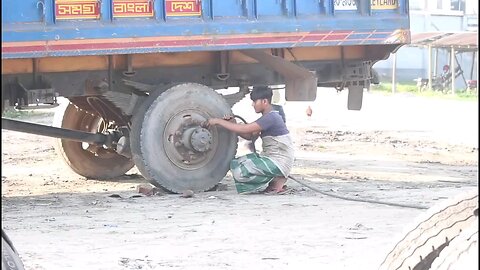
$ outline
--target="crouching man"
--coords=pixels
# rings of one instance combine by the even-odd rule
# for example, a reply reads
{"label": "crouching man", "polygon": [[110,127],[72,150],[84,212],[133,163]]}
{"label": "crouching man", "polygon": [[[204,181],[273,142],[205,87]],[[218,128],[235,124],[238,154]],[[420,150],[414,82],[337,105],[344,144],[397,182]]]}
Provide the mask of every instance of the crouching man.
{"label": "crouching man", "polygon": [[231,171],[233,175],[237,191],[240,194],[263,191],[269,194],[274,193],[281,193],[285,191],[284,185],[293,166],[294,158],[294,149],[292,139],[283,119],[279,112],[273,109],[271,104],[272,96],[272,89],[266,86],[255,87],[250,94],[252,105],[256,113],[260,113],[263,115],[254,122],[247,124],[239,124],[232,122],[227,119],[213,118],[208,120],[208,126],[218,125],[224,128],[236,133],[244,139],[251,140],[259,135],[262,140],[262,152],[248,154],[232,160],[230,166]]}

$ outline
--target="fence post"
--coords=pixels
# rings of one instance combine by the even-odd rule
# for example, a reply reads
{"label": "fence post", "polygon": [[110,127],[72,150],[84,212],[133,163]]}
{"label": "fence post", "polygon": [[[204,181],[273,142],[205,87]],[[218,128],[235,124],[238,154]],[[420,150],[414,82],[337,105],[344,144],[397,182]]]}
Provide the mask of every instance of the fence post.
{"label": "fence post", "polygon": [[431,91],[432,91],[432,47],[430,44],[428,47],[428,90]]}
{"label": "fence post", "polygon": [[451,87],[452,95],[456,94],[455,93],[455,74],[456,76],[455,68],[456,70],[455,63],[455,50],[453,46],[451,48],[451,63],[450,67],[451,79]]}
{"label": "fence post", "polygon": [[397,58],[396,53],[393,53],[393,57],[392,72],[392,93],[395,93],[396,91],[396,64]]}

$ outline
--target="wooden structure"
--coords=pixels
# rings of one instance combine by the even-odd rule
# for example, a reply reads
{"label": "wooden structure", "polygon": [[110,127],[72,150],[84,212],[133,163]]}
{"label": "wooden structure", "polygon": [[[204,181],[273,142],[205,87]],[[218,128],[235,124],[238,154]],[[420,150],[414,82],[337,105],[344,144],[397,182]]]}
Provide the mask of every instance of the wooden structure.
{"label": "wooden structure", "polygon": [[[454,78],[451,73],[446,76],[444,84],[446,85],[450,85],[452,94],[455,93],[455,86],[454,79],[459,76],[461,76],[467,88],[477,88],[477,78],[473,78],[474,71],[474,67],[477,66],[477,75],[478,73],[478,40],[478,32],[423,32],[421,33],[412,33],[411,42],[410,46],[428,48],[429,65],[428,66],[428,80],[424,79],[423,81],[427,84],[429,90],[432,90],[432,86],[434,83],[432,75],[438,73],[433,68],[437,68],[437,63],[438,49],[444,49],[450,52],[450,59],[449,68],[450,72],[454,71]],[[471,53],[473,60],[469,76],[470,80],[466,80],[464,72],[461,67],[456,56],[459,53]],[[435,56],[433,56],[433,49],[435,49]]]}

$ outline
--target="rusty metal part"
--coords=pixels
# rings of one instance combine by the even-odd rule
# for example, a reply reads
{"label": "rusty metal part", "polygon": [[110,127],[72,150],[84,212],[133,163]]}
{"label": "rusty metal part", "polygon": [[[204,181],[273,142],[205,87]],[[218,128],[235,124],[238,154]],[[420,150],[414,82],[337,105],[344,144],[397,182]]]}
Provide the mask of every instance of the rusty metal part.
{"label": "rusty metal part", "polygon": [[461,32],[457,33],[451,32],[422,32],[420,33],[413,33],[411,37],[411,42],[410,46],[428,47],[429,45],[435,48],[446,48],[448,49],[452,47],[460,51],[474,51],[478,49],[478,32]]}
{"label": "rusty metal part", "polygon": [[181,111],[171,117],[168,121],[165,130],[164,137],[162,138],[165,149],[165,152],[170,161],[179,167],[185,169],[197,169],[203,167],[213,156],[210,150],[215,142],[215,137],[216,131],[210,131],[201,127],[201,123],[207,120],[210,117],[206,113],[192,109],[189,110]]}
{"label": "rusty metal part", "polygon": [[110,179],[122,175],[134,166],[133,162],[130,158],[117,154],[114,149],[116,141],[122,136],[126,136],[125,133],[126,128],[117,126],[113,121],[105,122],[105,120],[98,116],[85,111],[70,103],[62,110],[58,110],[54,119],[54,126],[66,129],[90,133],[100,133],[107,134],[107,140],[104,145],[98,146],[89,143],[72,141],[65,139],[56,140],[55,148],[60,154],[60,156],[71,169],[78,174],[88,178],[97,179]]}
{"label": "rusty metal part", "polygon": [[206,128],[198,127],[192,127],[185,130],[182,135],[182,145],[188,148],[197,152],[205,152],[211,149],[212,138],[211,133]]}
{"label": "rusty metal part", "polygon": [[107,121],[115,121],[119,125],[129,125],[129,117],[122,114],[121,110],[116,107],[113,103],[104,97],[100,95],[96,95],[94,96],[85,96],[69,97],[69,101],[80,109],[81,109],[91,114],[96,115],[102,118]]}
{"label": "rusty metal part", "polygon": [[286,91],[286,101],[312,101],[316,99],[317,85],[317,78],[315,73],[296,64],[277,56],[272,55],[261,50],[240,50],[241,53],[254,59],[282,75],[285,79]]}
{"label": "rusty metal part", "polygon": [[130,141],[128,137],[124,136],[122,136],[118,141],[116,145],[116,152],[121,155],[126,157],[131,158],[132,156],[130,146]]}
{"label": "rusty metal part", "polygon": [[138,92],[137,93],[137,94],[141,94],[139,92],[143,93],[146,95],[145,93],[148,93],[153,91],[159,87],[156,85],[147,84],[130,80],[124,79],[122,79],[122,82],[127,86],[129,86]]}
{"label": "rusty metal part", "polygon": [[229,62],[230,56],[228,51],[220,51],[219,53],[218,62],[219,60],[218,66],[219,64],[219,71],[216,75],[216,78],[221,81],[225,81],[229,79],[230,75],[228,68],[229,66]]}

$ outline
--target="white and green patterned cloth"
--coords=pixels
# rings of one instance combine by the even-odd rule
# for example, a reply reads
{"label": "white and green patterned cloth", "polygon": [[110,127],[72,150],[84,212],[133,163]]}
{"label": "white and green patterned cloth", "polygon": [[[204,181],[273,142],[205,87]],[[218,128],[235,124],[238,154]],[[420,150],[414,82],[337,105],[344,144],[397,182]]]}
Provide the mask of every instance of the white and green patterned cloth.
{"label": "white and green patterned cloth", "polygon": [[237,191],[239,194],[263,191],[275,177],[288,177],[294,161],[293,146],[289,134],[285,135],[279,136],[267,136],[262,138],[262,143],[263,151],[261,154],[253,153],[231,160],[230,167],[234,179]]}

